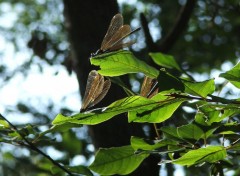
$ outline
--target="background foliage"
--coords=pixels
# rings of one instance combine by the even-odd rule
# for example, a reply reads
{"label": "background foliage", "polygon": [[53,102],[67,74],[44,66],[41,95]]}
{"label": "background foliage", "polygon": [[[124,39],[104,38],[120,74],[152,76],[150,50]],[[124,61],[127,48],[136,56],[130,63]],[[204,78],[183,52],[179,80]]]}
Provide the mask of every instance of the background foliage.
{"label": "background foliage", "polygon": [[[189,12],[190,18],[185,17],[177,29],[178,33],[172,38],[168,39],[170,45],[164,45],[169,32],[174,31],[183,7],[188,1],[176,1],[141,0],[134,2],[118,2],[125,19],[125,23],[131,24],[135,28],[147,21],[150,31],[151,37],[147,36],[148,32],[145,27],[137,36],[137,43],[132,50],[137,57],[158,69],[167,65],[152,62],[147,53],[159,51],[168,53],[174,57],[179,65],[197,80],[201,81],[212,78],[236,64],[236,60],[239,56],[239,28],[240,22],[238,17],[240,12],[239,1],[235,0],[228,1],[224,0],[217,1],[211,0],[204,1],[200,0],[192,1],[193,5],[192,12]],[[60,69],[66,69],[69,74],[76,74],[80,77],[76,69],[77,65],[74,59],[74,47],[70,47],[73,42],[68,36],[71,31],[67,30],[70,25],[66,14],[67,2],[42,0],[22,1],[7,0],[9,1],[1,1],[0,8],[1,48],[1,61],[0,70],[2,90],[21,76],[21,82],[34,71],[42,74],[52,68],[51,75],[59,76]],[[78,112],[77,108],[73,109],[70,105],[65,105],[63,97],[58,105],[49,97],[42,96],[35,98],[26,94],[23,98],[15,99],[15,106],[1,102],[1,112],[8,120],[9,116],[24,135],[30,134],[29,139],[36,139],[39,134],[43,135],[36,145],[43,151],[53,157],[56,161],[65,165],[73,165],[77,159],[77,164],[89,165],[93,155],[94,138],[90,138],[86,128],[77,128],[82,125],[65,124],[57,129],[53,129],[46,135],[40,133],[50,128],[52,119],[60,112],[66,115],[71,115],[73,111]],[[47,175],[52,171],[58,173],[59,169],[54,167],[46,158],[27,148],[22,143],[22,137],[7,128],[8,124],[1,120],[1,140],[5,141],[1,145],[1,171],[3,175],[37,175],[41,173]],[[185,118],[174,118],[165,122],[164,125],[173,125],[177,127],[191,123],[194,117],[194,112],[185,110],[181,108],[175,112],[176,116]],[[86,30],[103,31],[97,40],[95,36],[86,40],[76,39],[87,43],[79,45],[87,52],[86,57],[100,45],[106,27],[102,29],[92,28]],[[224,98],[239,98],[236,88],[225,86],[222,79],[216,79],[216,92],[224,88],[220,95]],[[201,137],[201,129],[197,136],[185,136],[184,129],[178,131],[176,136],[170,133],[172,129],[160,126],[161,130],[175,139],[187,137],[195,141]],[[128,78],[133,91],[138,92],[142,81],[142,75],[131,74]],[[238,161],[237,157],[232,160],[236,165],[223,161],[214,165],[212,170],[219,167],[231,165],[237,176],[239,171],[236,167]],[[191,175],[195,173],[205,175],[205,169],[194,167],[184,168],[186,175]],[[203,114],[214,113],[220,113],[203,104],[199,109]],[[231,73],[226,73],[221,75],[236,85],[238,81],[234,80]],[[227,136],[229,126],[222,126],[217,132]],[[165,169],[169,176],[174,173],[174,167],[166,165]],[[81,167],[80,172],[89,174],[87,168]],[[84,78],[80,86],[81,95],[84,90]],[[219,143],[218,138],[210,139],[210,143]],[[90,40],[96,43],[92,48],[87,44]],[[145,126],[145,133],[151,133],[150,127]],[[1,100],[6,99],[7,94],[1,94]],[[131,141],[132,146],[137,143],[134,137]],[[203,123],[201,115],[195,119]],[[85,26],[92,21],[86,18]],[[195,128],[194,123],[185,128]],[[173,70],[173,75],[178,75],[178,71]],[[15,90],[8,90],[9,94],[13,94]],[[234,129],[238,127],[233,124],[229,124]],[[233,139],[237,138],[238,134],[233,134]],[[105,19],[106,26],[110,20]],[[213,151],[219,151],[219,148],[214,148]],[[20,119],[28,118],[27,122]],[[141,140],[141,146],[146,143]],[[112,14],[108,14],[111,20]],[[69,127],[77,127],[70,130]],[[239,118],[234,119],[237,123]],[[79,23],[83,29],[84,25]],[[185,23],[189,24],[184,28]],[[40,85],[46,88],[47,85]],[[145,14],[140,17],[140,13]],[[129,145],[130,138],[127,139]],[[201,98],[205,96],[200,94]],[[181,163],[181,160],[175,163]]]}

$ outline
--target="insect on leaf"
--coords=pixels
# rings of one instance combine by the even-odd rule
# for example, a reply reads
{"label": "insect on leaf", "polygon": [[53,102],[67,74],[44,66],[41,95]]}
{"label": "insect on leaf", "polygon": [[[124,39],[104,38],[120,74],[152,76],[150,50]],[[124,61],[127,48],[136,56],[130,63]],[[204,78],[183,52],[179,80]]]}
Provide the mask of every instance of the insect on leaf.
{"label": "insect on leaf", "polygon": [[106,50],[107,46],[108,43],[116,32],[123,24],[123,18],[121,14],[116,14],[112,19],[107,32],[102,42],[101,46],[101,50]]}
{"label": "insect on leaf", "polygon": [[86,87],[86,90],[83,98],[82,107],[80,111],[81,112],[95,105],[101,101],[105,96],[107,93],[109,89],[111,84],[110,80],[104,80],[104,77],[101,75],[96,72],[98,71],[92,70],[89,74]]}
{"label": "insect on leaf", "polygon": [[139,30],[140,30],[140,28],[134,29],[136,30],[131,31],[131,27],[128,25],[123,25],[123,18],[121,14],[116,14],[112,19],[110,25],[106,34],[103,40],[100,48],[97,52],[92,54],[92,56],[97,56],[95,55],[102,54],[108,52],[119,50],[125,47],[127,47],[135,43],[137,41],[131,40],[133,41],[123,42],[124,39],[133,33]]}
{"label": "insect on leaf", "polygon": [[145,97],[150,98],[158,93],[157,83],[156,79],[153,79],[147,76],[145,76],[143,81],[140,93],[141,96]]}

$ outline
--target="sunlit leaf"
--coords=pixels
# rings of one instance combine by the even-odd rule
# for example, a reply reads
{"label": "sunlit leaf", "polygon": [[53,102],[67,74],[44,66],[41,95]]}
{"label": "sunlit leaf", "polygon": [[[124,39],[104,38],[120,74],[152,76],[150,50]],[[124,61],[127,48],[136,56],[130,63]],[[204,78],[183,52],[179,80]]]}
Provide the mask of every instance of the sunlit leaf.
{"label": "sunlit leaf", "polygon": [[129,122],[142,122],[155,123],[159,123],[164,121],[170,118],[180,105],[185,101],[187,101],[184,99],[172,99],[167,100],[156,102],[157,104],[153,105],[155,106],[144,107],[138,110],[129,112],[128,116]]}
{"label": "sunlit leaf", "polygon": [[221,72],[220,77],[222,77],[226,79],[232,83],[232,84],[238,88],[240,88],[240,63],[239,63],[236,65],[230,70],[224,73],[222,73]]}
{"label": "sunlit leaf", "polygon": [[[198,107],[198,112],[196,117],[194,118],[202,124],[205,125],[205,123],[208,125],[210,125],[215,122],[220,122],[225,118],[234,116],[239,114],[240,113],[240,109],[238,105],[234,105],[228,104],[227,105],[223,104],[205,104]],[[201,119],[202,117],[202,121]]]}
{"label": "sunlit leaf", "polygon": [[134,171],[141,163],[145,158],[149,156],[149,154],[142,153],[140,154],[134,154],[134,149],[130,146],[125,146],[121,147],[115,147],[107,149],[101,149],[97,152],[96,157],[94,161],[89,167],[90,169],[99,174],[104,175],[113,175],[115,174],[126,175]]}
{"label": "sunlit leaf", "polygon": [[9,126],[8,122],[7,122],[4,120],[0,120],[0,128],[9,128]]}
{"label": "sunlit leaf", "polygon": [[183,80],[184,85],[185,87],[185,91],[190,94],[198,96],[203,97],[205,98],[208,94],[212,94],[213,93],[215,89],[214,80],[212,79],[209,80],[201,82],[192,82]]}
{"label": "sunlit leaf", "polygon": [[113,102],[112,104],[105,108],[101,109],[97,109],[89,112],[81,113],[71,116],[67,117],[61,114],[57,115],[57,117],[53,120],[52,124],[54,125],[58,125],[69,122],[70,123],[82,124],[93,125],[103,122],[119,114],[126,112],[135,110],[141,108],[151,107],[155,105],[156,103],[155,101],[139,96],[131,96],[133,97],[129,97]]}
{"label": "sunlit leaf", "polygon": [[100,70],[97,72],[104,76],[118,76],[130,73],[138,73],[140,72],[152,78],[156,78],[158,75],[158,70],[148,65],[144,62],[139,60],[129,51],[119,50],[121,51],[112,52],[96,56],[91,58],[91,64],[98,66],[100,66]]}
{"label": "sunlit leaf", "polygon": [[168,68],[174,68],[180,71],[182,71],[180,67],[175,60],[173,56],[164,54],[162,53],[156,52],[158,53],[149,53],[149,54],[155,63],[161,66]]}
{"label": "sunlit leaf", "polygon": [[175,164],[185,165],[188,166],[195,164],[206,162],[212,163],[223,159],[226,157],[227,153],[226,154],[226,149],[222,146],[209,146],[205,148],[195,149],[197,150],[192,150],[188,152],[184,155],[178,159],[172,162]]}

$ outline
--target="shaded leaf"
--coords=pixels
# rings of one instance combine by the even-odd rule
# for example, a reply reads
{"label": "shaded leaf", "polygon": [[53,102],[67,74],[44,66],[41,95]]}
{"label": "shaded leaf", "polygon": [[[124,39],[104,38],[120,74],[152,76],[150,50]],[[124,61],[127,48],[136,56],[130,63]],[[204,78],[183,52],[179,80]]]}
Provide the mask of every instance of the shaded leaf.
{"label": "shaded leaf", "polygon": [[[59,132],[64,132],[72,128],[77,127],[82,127],[82,125],[80,124],[68,123],[64,123],[64,124],[53,126],[49,129],[41,133],[40,133],[38,137],[40,137],[48,133]],[[57,115],[60,116],[61,116],[61,114]]]}
{"label": "shaded leaf", "polygon": [[160,70],[160,71],[159,75],[157,79],[159,84],[158,83],[159,87],[159,91],[163,91],[173,89],[180,91],[184,91],[184,85],[181,80],[165,71],[164,70]]}
{"label": "shaded leaf", "polygon": [[73,173],[75,173],[87,176],[93,176],[92,172],[85,166],[80,165],[78,166],[67,167],[69,168],[67,169]]}
{"label": "shaded leaf", "polygon": [[177,130],[178,136],[185,140],[194,139],[194,140],[198,140],[204,135],[204,131],[201,128],[194,124],[188,124],[177,128]]}
{"label": "shaded leaf", "polygon": [[101,149],[97,152],[96,157],[94,161],[89,167],[90,169],[99,174],[104,175],[111,175],[116,174],[125,175],[130,173],[134,171],[141,163],[145,158],[149,156],[150,155],[142,153],[140,154],[134,154],[134,149],[130,146],[124,146],[122,147],[115,147],[107,149]]}
{"label": "shaded leaf", "polygon": [[153,150],[170,145],[177,145],[177,142],[175,141],[170,140],[166,139],[158,140],[149,140],[141,138],[135,137],[131,137],[131,146],[132,146],[134,150],[140,150],[138,149],[145,150]]}
{"label": "shaded leaf", "polygon": [[167,127],[168,126],[164,127],[160,128],[160,129],[163,133],[166,138],[178,141],[185,141],[180,137],[178,136],[177,129],[176,127],[169,127],[171,126]]}

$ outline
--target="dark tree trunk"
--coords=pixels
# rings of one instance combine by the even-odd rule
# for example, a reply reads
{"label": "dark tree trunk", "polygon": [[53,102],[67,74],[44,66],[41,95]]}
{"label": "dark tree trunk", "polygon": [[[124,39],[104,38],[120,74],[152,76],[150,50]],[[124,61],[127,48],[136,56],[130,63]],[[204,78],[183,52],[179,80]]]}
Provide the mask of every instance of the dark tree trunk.
{"label": "dark tree trunk", "polygon": [[[79,84],[81,96],[83,95],[88,74],[93,68],[90,64],[89,59],[91,52],[95,52],[100,46],[102,40],[106,32],[111,19],[118,11],[118,5],[116,1],[112,0],[87,0],[89,1],[64,0],[64,6],[65,24],[68,32],[71,45],[71,56],[73,64],[73,70],[76,72]],[[129,145],[130,141],[130,137],[134,135],[142,137],[144,136],[142,128],[140,124],[128,124],[126,115],[121,115],[99,125],[90,126],[90,132],[95,148],[106,147]],[[157,165],[158,158],[150,158],[145,161],[137,171],[131,175],[152,175],[150,176],[158,175],[159,169]],[[104,99],[100,106],[105,106],[116,100],[124,97],[125,95],[121,88],[114,85],[112,85],[108,95]]]}

